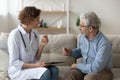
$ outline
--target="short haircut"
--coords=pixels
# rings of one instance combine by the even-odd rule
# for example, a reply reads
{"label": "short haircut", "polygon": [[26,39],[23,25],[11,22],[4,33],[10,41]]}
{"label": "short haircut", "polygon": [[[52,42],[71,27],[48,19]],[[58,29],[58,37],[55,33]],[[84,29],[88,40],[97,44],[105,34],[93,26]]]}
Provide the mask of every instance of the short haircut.
{"label": "short haircut", "polygon": [[40,15],[41,11],[42,10],[35,8],[37,7],[32,6],[28,6],[26,7],[22,10],[20,12],[18,18],[20,21],[20,23],[28,25],[26,24],[29,24],[32,20],[33,22],[33,19],[38,17]]}
{"label": "short haircut", "polygon": [[84,13],[86,12],[81,13],[80,17],[80,21],[81,19],[85,20],[85,26],[89,27],[92,26],[94,28],[99,28],[101,26],[101,22],[97,15],[93,12],[89,11],[89,12]]}

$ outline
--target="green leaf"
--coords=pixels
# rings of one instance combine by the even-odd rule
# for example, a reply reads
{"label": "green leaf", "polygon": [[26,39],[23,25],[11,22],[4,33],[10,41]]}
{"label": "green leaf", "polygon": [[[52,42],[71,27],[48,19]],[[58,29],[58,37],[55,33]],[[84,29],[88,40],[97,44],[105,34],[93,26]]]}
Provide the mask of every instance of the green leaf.
{"label": "green leaf", "polygon": [[78,17],[76,21],[76,25],[77,27],[80,26],[80,18]]}

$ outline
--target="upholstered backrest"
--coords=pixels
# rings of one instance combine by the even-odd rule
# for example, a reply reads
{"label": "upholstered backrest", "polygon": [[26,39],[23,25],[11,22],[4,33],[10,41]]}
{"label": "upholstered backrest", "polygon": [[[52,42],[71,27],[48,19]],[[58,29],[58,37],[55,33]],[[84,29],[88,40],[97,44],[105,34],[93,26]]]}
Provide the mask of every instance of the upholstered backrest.
{"label": "upholstered backrest", "polygon": [[57,35],[48,35],[49,41],[49,42],[44,49],[43,52],[41,59],[43,61],[62,61],[66,62],[60,65],[70,65],[75,62],[75,59],[71,57],[65,56],[63,56],[62,51],[63,47],[69,48],[72,49],[76,47],[77,43],[77,39],[74,35],[70,34],[61,34]]}
{"label": "upholstered backrest", "polygon": [[0,35],[0,49],[1,49],[6,52],[8,53],[7,43],[8,39],[9,33],[7,33],[1,32]]}
{"label": "upholstered backrest", "polygon": [[6,52],[0,49],[0,80],[8,80],[7,75],[8,68],[9,56]]}
{"label": "upholstered backrest", "polygon": [[120,61],[119,63],[120,59],[120,36],[118,35],[107,35],[107,36],[110,41],[112,45],[112,51],[113,63],[113,67],[118,68],[120,68]]}
{"label": "upholstered backrest", "polygon": [[[45,47],[43,51],[42,58],[41,56],[41,61],[47,61],[45,62],[52,61],[64,61],[65,63],[59,65],[70,65],[75,62],[75,59],[71,57],[65,56],[63,56],[62,52],[62,48],[65,47],[70,48],[72,49],[77,47],[77,44],[78,40],[77,42],[78,36],[77,38],[72,34],[61,34],[57,35],[48,35],[49,41],[49,42]],[[113,67],[119,68],[120,66],[120,61],[119,63],[120,59],[120,36],[118,35],[106,35],[110,41],[112,45],[113,57]],[[7,50],[7,43],[8,33],[1,33],[0,36],[0,49],[4,50],[6,54]],[[77,59],[77,62],[81,62],[83,60],[81,59]],[[7,56],[5,57],[9,56],[5,54]],[[5,59],[7,60],[9,58]],[[40,37],[42,36],[41,34]]]}
{"label": "upholstered backrest", "polygon": [[7,75],[8,65],[9,58],[7,45],[8,35],[10,34],[1,32],[0,35],[0,80],[8,80],[7,76],[9,75]]}
{"label": "upholstered backrest", "polygon": [[[62,51],[63,47],[69,48],[72,49],[76,47],[77,43],[77,38],[72,34],[60,34],[56,35],[48,35],[49,41],[49,42],[45,47],[43,51],[42,58],[41,56],[41,61],[47,61],[45,62],[52,61],[64,61],[65,63],[59,65],[70,65],[75,62],[75,59],[71,57],[65,56],[63,56]],[[7,46],[7,41],[9,34],[7,33],[1,33],[0,36],[0,42],[1,46],[0,44],[0,49],[2,49],[6,50],[5,52],[7,52],[7,50],[8,49]],[[42,35],[39,36],[42,37]]]}

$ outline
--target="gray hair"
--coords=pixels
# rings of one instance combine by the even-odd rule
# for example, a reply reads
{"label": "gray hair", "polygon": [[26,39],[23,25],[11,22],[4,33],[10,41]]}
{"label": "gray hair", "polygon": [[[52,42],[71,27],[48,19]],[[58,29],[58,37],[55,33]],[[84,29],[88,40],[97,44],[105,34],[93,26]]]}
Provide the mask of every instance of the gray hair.
{"label": "gray hair", "polygon": [[101,22],[97,15],[93,12],[89,12],[85,13],[82,13],[80,16],[80,21],[81,19],[85,20],[85,26],[89,27],[90,26],[94,27],[95,28],[99,28],[101,26]]}

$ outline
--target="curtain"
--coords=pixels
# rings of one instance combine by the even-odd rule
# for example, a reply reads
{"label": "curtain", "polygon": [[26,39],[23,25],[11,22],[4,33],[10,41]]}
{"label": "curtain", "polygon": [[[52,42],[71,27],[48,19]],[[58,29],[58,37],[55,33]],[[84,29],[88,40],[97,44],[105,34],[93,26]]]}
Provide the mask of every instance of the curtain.
{"label": "curtain", "polygon": [[7,32],[8,28],[8,0],[0,0],[0,32]]}

